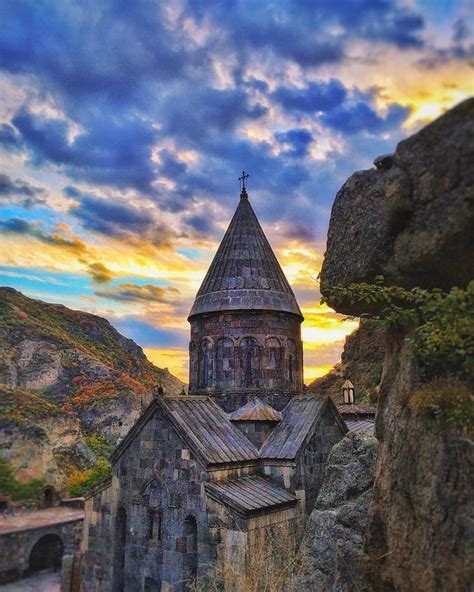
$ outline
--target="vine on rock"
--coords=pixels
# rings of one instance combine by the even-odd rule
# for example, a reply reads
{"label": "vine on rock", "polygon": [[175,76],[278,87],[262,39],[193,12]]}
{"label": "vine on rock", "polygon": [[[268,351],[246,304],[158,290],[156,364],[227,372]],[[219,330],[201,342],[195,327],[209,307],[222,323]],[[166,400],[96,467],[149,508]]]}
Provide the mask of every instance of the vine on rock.
{"label": "vine on rock", "polygon": [[321,303],[331,302],[332,306],[362,304],[372,312],[361,314],[361,318],[369,318],[395,328],[412,328],[413,332],[410,341],[413,352],[418,359],[421,377],[426,385],[415,395],[412,408],[443,421],[445,425],[472,432],[474,424],[472,413],[473,406],[472,389],[474,382],[474,280],[465,288],[453,287],[447,292],[440,289],[405,288],[398,286],[386,286],[382,276],[377,276],[375,284],[361,283],[334,287],[328,290]]}

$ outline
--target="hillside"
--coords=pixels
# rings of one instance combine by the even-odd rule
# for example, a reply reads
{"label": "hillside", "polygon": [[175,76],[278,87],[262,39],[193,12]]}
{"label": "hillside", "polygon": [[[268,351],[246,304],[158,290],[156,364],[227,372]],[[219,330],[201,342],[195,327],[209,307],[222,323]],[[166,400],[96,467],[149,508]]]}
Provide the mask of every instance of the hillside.
{"label": "hillside", "polygon": [[135,342],[122,336],[107,320],[94,315],[31,299],[11,288],[0,288],[0,431],[2,438],[2,456],[10,461],[17,477],[21,479],[42,478],[59,486],[63,485],[69,472],[74,468],[82,468],[92,465],[95,459],[86,442],[87,438],[99,433],[107,438],[111,445],[128,431],[144,405],[149,402],[154,392],[160,385],[166,394],[179,394],[183,384],[166,370],[158,368],[148,361],[142,350]]}
{"label": "hillside", "polygon": [[383,326],[373,321],[361,319],[359,328],[346,337],[343,351],[341,355],[341,361],[325,375],[314,380],[307,388],[315,394],[330,395],[337,404],[342,404],[342,385],[346,378],[351,380],[356,388],[356,397],[358,402],[376,402],[376,388],[380,381],[385,351],[385,330]]}

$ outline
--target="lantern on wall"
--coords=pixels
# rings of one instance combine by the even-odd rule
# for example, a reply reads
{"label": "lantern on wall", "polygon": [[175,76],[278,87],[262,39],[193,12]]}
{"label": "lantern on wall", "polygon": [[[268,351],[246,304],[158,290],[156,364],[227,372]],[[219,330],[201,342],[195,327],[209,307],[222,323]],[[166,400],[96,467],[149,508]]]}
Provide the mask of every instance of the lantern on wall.
{"label": "lantern on wall", "polygon": [[351,381],[347,379],[343,384],[342,388],[343,398],[343,403],[346,404],[354,404],[355,402],[355,388]]}

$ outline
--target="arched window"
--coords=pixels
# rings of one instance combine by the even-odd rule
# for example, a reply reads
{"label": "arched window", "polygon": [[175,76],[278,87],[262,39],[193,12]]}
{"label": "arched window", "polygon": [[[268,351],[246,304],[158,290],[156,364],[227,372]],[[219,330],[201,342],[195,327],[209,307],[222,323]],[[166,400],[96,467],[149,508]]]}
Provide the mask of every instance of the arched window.
{"label": "arched window", "polygon": [[113,590],[117,592],[124,592],[125,555],[125,551],[127,539],[127,515],[124,508],[120,507],[117,512],[115,520],[115,530],[114,569],[114,585]]}
{"label": "arched window", "polygon": [[241,340],[239,351],[241,380],[242,387],[260,387],[260,347],[256,339],[252,337],[246,337]]}
{"label": "arched window", "polygon": [[152,479],[143,491],[141,499],[145,513],[145,518],[147,526],[146,531],[146,539],[154,541],[161,541],[163,537],[163,531],[164,509],[167,504],[167,495],[165,489],[157,479]]}
{"label": "arched window", "polygon": [[183,549],[184,555],[183,568],[183,578],[186,590],[191,590],[197,574],[198,560],[197,537],[197,524],[196,519],[192,516],[188,516],[184,522],[183,536],[184,542]]}
{"label": "arched window", "polygon": [[265,382],[266,386],[275,387],[281,386],[282,383],[281,378],[281,371],[282,373],[281,363],[282,353],[280,341],[274,337],[266,338],[265,345],[263,367]]}
{"label": "arched window", "polygon": [[199,384],[200,388],[206,388],[212,386],[213,378],[213,369],[212,342],[206,339],[201,342],[200,348],[199,361]]}
{"label": "arched window", "polygon": [[232,387],[235,379],[234,372],[234,342],[229,338],[222,338],[217,342],[216,349],[216,384],[219,389],[224,389]]}
{"label": "arched window", "polygon": [[297,362],[297,350],[295,341],[291,339],[287,340],[288,360],[288,381],[290,386],[293,384],[297,376],[298,367]]}

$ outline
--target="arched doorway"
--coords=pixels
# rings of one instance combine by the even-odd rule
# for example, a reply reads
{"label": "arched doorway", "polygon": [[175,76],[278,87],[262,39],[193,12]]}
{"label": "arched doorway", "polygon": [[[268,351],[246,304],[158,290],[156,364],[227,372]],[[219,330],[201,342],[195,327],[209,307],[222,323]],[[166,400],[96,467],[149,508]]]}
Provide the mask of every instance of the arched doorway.
{"label": "arched doorway", "polygon": [[48,508],[52,506],[54,502],[55,495],[54,488],[50,486],[47,486],[43,491],[43,501],[44,507]]}
{"label": "arched doorway", "polygon": [[64,547],[62,540],[57,534],[48,534],[40,538],[34,545],[31,551],[29,559],[29,572],[32,573],[53,568],[55,571],[59,571],[61,564]]}
{"label": "arched doorway", "polygon": [[114,586],[113,588],[114,592],[124,592],[125,550],[127,535],[127,516],[124,508],[120,507],[117,512],[115,522],[115,538],[114,561]]}
{"label": "arched doorway", "polygon": [[184,527],[185,551],[183,576],[184,574],[184,586],[185,590],[191,590],[197,574],[198,561],[197,560],[197,524],[196,519],[192,516],[188,516],[184,522]]}

